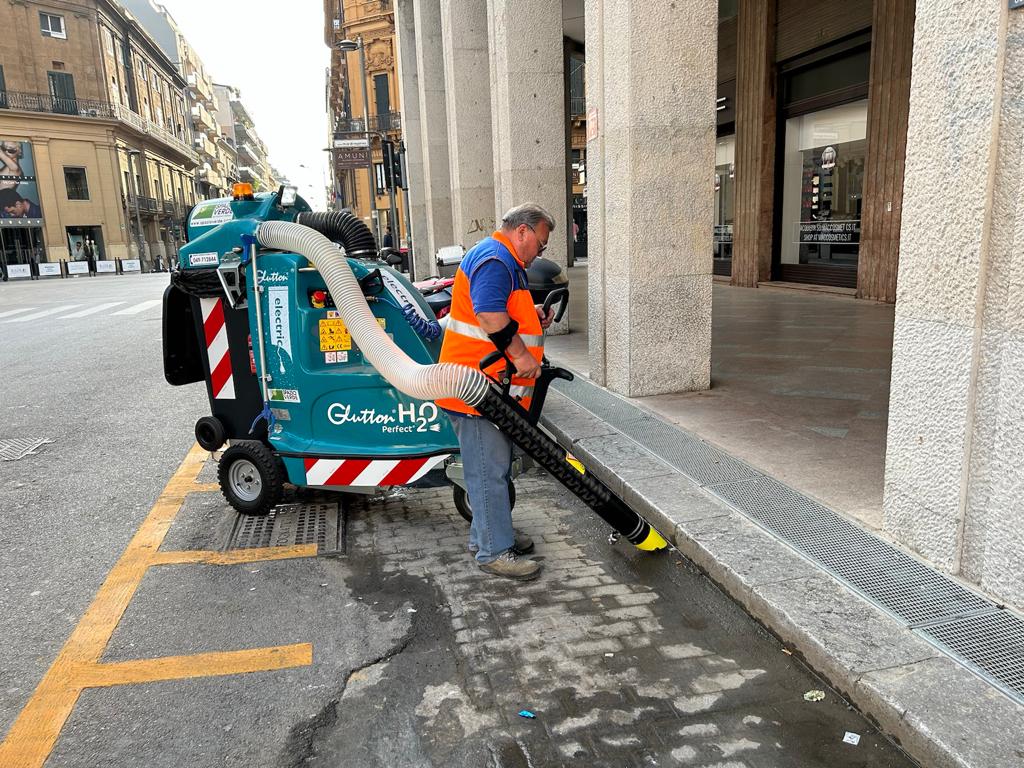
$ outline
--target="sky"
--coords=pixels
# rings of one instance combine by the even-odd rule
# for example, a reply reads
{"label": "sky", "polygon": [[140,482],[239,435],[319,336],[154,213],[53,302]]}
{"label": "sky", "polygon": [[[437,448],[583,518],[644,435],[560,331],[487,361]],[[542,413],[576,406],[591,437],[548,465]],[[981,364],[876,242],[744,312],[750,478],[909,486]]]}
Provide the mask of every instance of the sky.
{"label": "sky", "polygon": [[331,56],[323,37],[324,21],[322,0],[294,0],[284,3],[267,3],[250,0],[158,0],[170,13],[203,62],[214,82],[235,86],[241,90],[241,100],[254,120],[256,131],[267,146],[271,164],[299,188],[299,193],[316,210],[325,210],[325,187],[328,177],[328,122],[325,100],[325,82]]}

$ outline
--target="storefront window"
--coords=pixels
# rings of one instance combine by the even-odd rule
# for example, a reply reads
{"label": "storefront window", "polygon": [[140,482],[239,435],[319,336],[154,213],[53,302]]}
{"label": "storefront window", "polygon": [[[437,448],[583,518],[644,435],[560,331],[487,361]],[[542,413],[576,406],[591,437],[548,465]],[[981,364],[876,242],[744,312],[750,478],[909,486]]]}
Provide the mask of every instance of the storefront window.
{"label": "storefront window", "polygon": [[788,119],[786,124],[781,260],[784,280],[786,265],[802,265],[856,269],[860,241],[862,202],[866,150],[867,100]]}
{"label": "storefront window", "polygon": [[732,259],[735,188],[735,135],[718,138],[716,146],[716,158],[714,199],[715,209],[713,243],[714,258],[721,260]]}

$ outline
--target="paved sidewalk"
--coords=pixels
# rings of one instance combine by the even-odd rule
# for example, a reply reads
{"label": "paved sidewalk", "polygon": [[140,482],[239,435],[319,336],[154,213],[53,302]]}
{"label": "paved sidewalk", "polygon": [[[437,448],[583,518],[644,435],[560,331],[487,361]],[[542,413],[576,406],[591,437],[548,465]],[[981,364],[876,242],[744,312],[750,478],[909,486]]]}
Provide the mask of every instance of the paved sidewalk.
{"label": "paved sidewalk", "polygon": [[[828,688],[823,702],[805,702],[804,693],[824,685],[676,553],[642,554],[626,543],[607,544],[608,527],[559,485],[538,471],[517,479],[516,523],[537,537],[537,556],[547,567],[541,580],[524,585],[482,576],[466,553],[466,524],[455,514],[449,489],[407,491],[388,500],[357,502],[349,517],[349,553],[339,564],[355,569],[348,585],[386,621],[392,616],[411,616],[408,632],[379,660],[351,673],[335,701],[294,732],[294,765],[329,766],[698,766],[723,768],[909,766],[913,764]],[[847,731],[861,735],[857,747],[842,742]],[[518,716],[523,709],[535,713],[535,720]]]}
{"label": "paved sidewalk", "polygon": [[739,604],[771,630],[925,766],[937,768],[1019,768],[1024,765],[1024,708],[915,634],[910,627],[872,605],[816,565],[712,495],[713,488],[703,488],[560,393],[553,392],[546,403],[544,420],[549,429],[598,477],[628,502]]}

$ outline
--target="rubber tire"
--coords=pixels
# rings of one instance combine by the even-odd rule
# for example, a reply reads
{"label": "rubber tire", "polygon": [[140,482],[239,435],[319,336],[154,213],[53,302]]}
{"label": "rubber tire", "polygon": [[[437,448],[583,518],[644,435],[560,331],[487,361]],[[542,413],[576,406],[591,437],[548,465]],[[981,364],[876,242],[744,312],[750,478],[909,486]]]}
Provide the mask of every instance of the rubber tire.
{"label": "rubber tire", "polygon": [[[471,523],[473,518],[473,512],[469,501],[467,492],[461,487],[457,485],[453,485],[453,500],[458,512],[466,521]],[[510,508],[514,509],[516,501],[516,493],[515,486],[512,480],[509,480],[508,485]]]}
{"label": "rubber tire", "polygon": [[[224,453],[218,464],[218,479],[223,495],[235,510],[242,514],[257,516],[265,516],[281,501],[285,479],[285,470],[282,462],[266,445],[258,441],[239,441],[230,446]],[[260,476],[261,488],[259,495],[253,500],[244,499],[238,496],[231,487],[230,478],[231,466],[239,460],[247,460],[255,467]]]}
{"label": "rubber tire", "polygon": [[206,416],[199,419],[195,425],[195,436],[198,443],[203,449],[212,452],[219,450],[227,440],[225,427],[222,422],[217,418],[213,416]]}

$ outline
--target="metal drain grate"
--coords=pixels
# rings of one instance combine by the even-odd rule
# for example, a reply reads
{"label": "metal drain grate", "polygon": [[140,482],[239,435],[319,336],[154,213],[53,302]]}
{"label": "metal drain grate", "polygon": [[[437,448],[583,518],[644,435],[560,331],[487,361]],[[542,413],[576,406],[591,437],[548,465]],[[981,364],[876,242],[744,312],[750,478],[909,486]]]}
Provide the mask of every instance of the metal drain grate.
{"label": "metal drain grate", "polygon": [[608,422],[623,434],[634,440],[701,485],[709,485],[758,476],[757,472],[745,464],[702,441],[659,419],[645,413],[624,399],[577,377],[573,382],[557,381],[555,387],[590,412]]}
{"label": "metal drain grate", "polygon": [[10,439],[0,439],[0,460],[7,461],[15,461],[30,455],[35,455],[36,450],[43,445],[52,443],[53,440],[33,438],[14,438]]}
{"label": "metal drain grate", "polygon": [[1024,620],[930,567],[831,510],[710,445],[682,429],[650,415],[628,401],[578,376],[573,382],[556,382],[555,387],[569,398],[699,484],[783,542],[816,563],[876,605],[901,620],[960,663],[993,684],[1010,697],[1024,704]]}
{"label": "metal drain grate", "polygon": [[951,655],[958,656],[967,662],[967,666],[1012,697],[1020,699],[1020,695],[1024,690],[1024,619],[1005,610],[985,615],[960,619],[947,623],[916,630],[920,635]]}
{"label": "metal drain grate", "polygon": [[815,561],[883,608],[909,624],[967,615],[995,608],[992,603],[936,572],[884,541],[860,528],[831,510],[815,502],[772,478],[762,476],[756,479],[719,485],[709,490],[767,530]]}
{"label": "metal drain grate", "polygon": [[316,544],[320,553],[334,552],[339,549],[339,505],[335,503],[298,503],[278,506],[270,515],[259,517],[239,514],[226,549],[239,549],[312,544]]}

